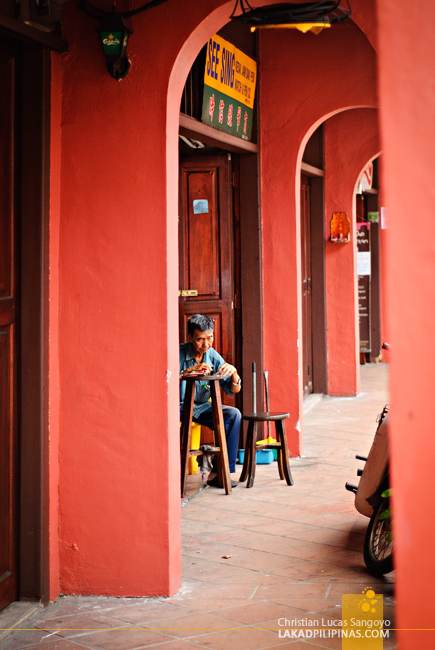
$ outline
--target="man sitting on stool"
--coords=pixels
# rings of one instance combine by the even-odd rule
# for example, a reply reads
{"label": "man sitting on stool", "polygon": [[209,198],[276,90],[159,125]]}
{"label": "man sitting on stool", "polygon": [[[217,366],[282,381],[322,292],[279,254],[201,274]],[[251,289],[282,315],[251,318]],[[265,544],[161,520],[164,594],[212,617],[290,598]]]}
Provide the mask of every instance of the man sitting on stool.
{"label": "man sitting on stool", "polygon": [[[218,374],[223,376],[219,383],[227,395],[241,391],[241,380],[235,367],[229,364],[213,349],[214,329],[213,322],[208,316],[197,314],[191,317],[188,322],[188,342],[180,345],[180,373],[195,371],[202,374]],[[236,408],[224,405],[222,408],[227,446],[230,473],[234,473],[238,447],[241,412]],[[212,406],[209,401],[210,395],[210,389],[207,381],[199,382],[195,383],[195,390],[193,414],[193,421],[213,429]],[[207,484],[214,487],[219,487],[217,473],[217,460],[215,455]],[[180,417],[182,412],[186,386],[185,382],[180,383]],[[237,487],[237,481],[231,481],[231,487]]]}

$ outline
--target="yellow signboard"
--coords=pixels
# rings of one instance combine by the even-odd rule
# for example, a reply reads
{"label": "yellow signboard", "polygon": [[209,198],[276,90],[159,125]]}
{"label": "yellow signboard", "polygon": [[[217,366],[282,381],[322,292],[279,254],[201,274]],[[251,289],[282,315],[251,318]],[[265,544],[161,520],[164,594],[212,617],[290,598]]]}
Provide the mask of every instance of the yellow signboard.
{"label": "yellow signboard", "polygon": [[218,35],[214,35],[207,44],[207,55],[204,78],[204,84],[252,109],[254,104],[254,100],[257,77],[257,66],[256,61],[245,54],[233,45]]}

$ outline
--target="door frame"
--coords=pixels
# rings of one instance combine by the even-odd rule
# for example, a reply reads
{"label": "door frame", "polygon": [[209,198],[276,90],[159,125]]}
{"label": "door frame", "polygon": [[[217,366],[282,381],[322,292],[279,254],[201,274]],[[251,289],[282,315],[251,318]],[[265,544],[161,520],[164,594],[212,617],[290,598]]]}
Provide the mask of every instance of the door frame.
{"label": "door frame", "polygon": [[312,324],[311,328],[312,338],[312,377],[314,393],[328,394],[327,336],[326,268],[326,249],[324,185],[324,171],[302,162],[301,170],[302,174],[310,177],[311,235],[311,290]]}
{"label": "door frame", "polygon": [[19,599],[49,602],[49,545],[48,492],[48,319],[50,164],[50,113],[51,53],[47,48],[31,43],[22,43],[17,85],[17,116],[19,145],[17,155],[17,215],[19,274],[18,364],[18,422],[20,478],[19,497],[20,508],[19,521]]}

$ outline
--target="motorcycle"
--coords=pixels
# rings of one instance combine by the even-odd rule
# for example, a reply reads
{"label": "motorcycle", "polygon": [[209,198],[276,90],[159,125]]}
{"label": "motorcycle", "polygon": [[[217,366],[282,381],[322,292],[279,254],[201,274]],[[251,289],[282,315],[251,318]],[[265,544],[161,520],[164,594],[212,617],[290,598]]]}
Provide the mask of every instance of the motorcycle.
{"label": "motorcycle", "polygon": [[355,494],[355,509],[363,515],[370,518],[364,541],[364,561],[368,570],[372,573],[382,575],[393,571],[393,544],[390,501],[391,493],[389,477],[388,426],[388,404],[378,418],[378,424],[374,439],[368,457],[356,455],[356,459],[365,461],[364,469],[358,469],[357,474],[360,478],[358,486],[347,482],[344,487]]}

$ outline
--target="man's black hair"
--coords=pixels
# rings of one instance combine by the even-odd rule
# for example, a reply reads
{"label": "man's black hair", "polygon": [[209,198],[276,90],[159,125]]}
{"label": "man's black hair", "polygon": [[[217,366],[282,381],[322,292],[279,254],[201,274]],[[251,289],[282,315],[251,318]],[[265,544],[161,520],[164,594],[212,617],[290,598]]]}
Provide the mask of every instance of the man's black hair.
{"label": "man's black hair", "polygon": [[195,314],[189,319],[188,324],[188,331],[189,335],[193,337],[194,331],[198,330],[202,332],[206,332],[210,330],[214,331],[214,325],[212,319],[205,315],[199,314]]}

